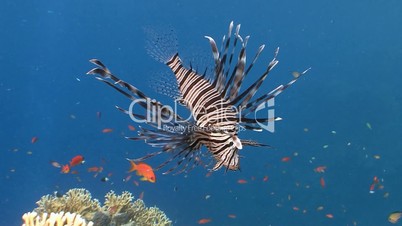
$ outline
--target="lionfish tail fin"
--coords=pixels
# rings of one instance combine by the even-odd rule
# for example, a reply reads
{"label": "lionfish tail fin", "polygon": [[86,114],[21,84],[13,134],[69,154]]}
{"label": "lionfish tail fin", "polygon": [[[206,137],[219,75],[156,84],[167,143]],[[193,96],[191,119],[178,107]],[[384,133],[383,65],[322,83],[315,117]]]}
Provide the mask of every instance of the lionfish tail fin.
{"label": "lionfish tail fin", "polygon": [[172,28],[167,29],[163,29],[157,32],[151,28],[144,28],[144,32],[147,36],[146,43],[146,48],[147,52],[150,56],[156,60],[165,64],[173,58],[178,52],[178,43],[176,34]]}

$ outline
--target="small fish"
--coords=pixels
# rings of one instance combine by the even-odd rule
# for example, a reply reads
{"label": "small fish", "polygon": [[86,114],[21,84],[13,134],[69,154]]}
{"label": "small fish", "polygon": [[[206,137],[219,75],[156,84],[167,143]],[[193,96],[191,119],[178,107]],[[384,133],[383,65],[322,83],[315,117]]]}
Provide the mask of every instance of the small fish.
{"label": "small fish", "polygon": [[130,173],[128,176],[127,175],[125,179],[123,179],[124,182],[128,182],[131,178],[132,175]]}
{"label": "small fish", "polygon": [[139,196],[139,199],[142,200],[143,200],[144,196],[144,191],[142,191]]}
{"label": "small fish", "polygon": [[241,179],[240,178],[237,182],[237,183],[242,184],[246,184],[247,182],[247,180]]}
{"label": "small fish", "polygon": [[143,177],[139,180],[145,181],[148,181],[152,183],[154,183],[156,180],[155,174],[154,173],[152,167],[145,163],[141,162],[137,164],[132,160],[128,159],[127,159],[130,163],[130,168],[128,172],[130,173],[131,172],[136,171],[136,173],[138,176],[142,176]]}
{"label": "small fish", "polygon": [[228,217],[234,219],[237,217],[235,214],[228,214]]}
{"label": "small fish", "polygon": [[325,188],[326,184],[324,179],[322,176],[320,179],[320,183],[321,187]]}
{"label": "small fish", "polygon": [[325,166],[319,166],[315,168],[314,171],[318,173],[324,173],[327,167]]}
{"label": "small fish", "polygon": [[102,133],[111,133],[113,130],[114,129],[108,128],[104,128],[102,131]]}
{"label": "small fish", "polygon": [[291,158],[289,157],[284,157],[280,160],[283,162],[286,162],[290,161]]}
{"label": "small fish", "polygon": [[97,118],[100,119],[101,117],[101,112],[99,110],[97,113],[96,111]]}
{"label": "small fish", "polygon": [[372,127],[370,123],[368,122],[367,121],[366,125],[368,129],[372,130]]}
{"label": "small fish", "polygon": [[369,192],[370,193],[372,194],[375,193],[375,187],[376,183],[375,185],[374,183],[370,185]]}
{"label": "small fish", "polygon": [[128,129],[131,131],[135,131],[136,130],[134,126],[130,125],[128,125]]}
{"label": "small fish", "polygon": [[50,161],[50,163],[53,167],[60,168],[63,166],[59,163],[55,161]]}
{"label": "small fish", "polygon": [[70,172],[70,167],[67,163],[65,166],[64,164],[61,168],[61,173],[66,174]]}
{"label": "small fish", "polygon": [[99,167],[96,166],[88,168],[88,170],[86,171],[91,172],[98,172],[99,173],[103,171],[103,167]]}
{"label": "small fish", "polygon": [[38,141],[38,137],[34,136],[33,138],[32,136],[31,142],[32,144],[37,142]]}
{"label": "small fish", "polygon": [[388,217],[388,220],[389,222],[394,224],[397,223],[402,216],[402,211],[396,211],[391,213],[390,213]]}
{"label": "small fish", "polygon": [[212,219],[208,218],[202,218],[204,219],[200,219],[198,222],[198,224],[204,224],[208,223],[212,221]]}
{"label": "small fish", "polygon": [[82,155],[78,155],[74,157],[73,157],[70,162],[70,167],[73,167],[84,163],[85,161],[84,162],[84,157]]}
{"label": "small fish", "polygon": [[133,184],[138,187],[139,186],[139,182],[134,180],[133,179]]}
{"label": "small fish", "polygon": [[331,213],[325,215],[325,216],[330,219],[334,218],[333,214],[329,214]]}
{"label": "small fish", "polygon": [[268,181],[269,177],[268,176],[264,176],[263,181],[266,182]]}
{"label": "small fish", "polygon": [[108,177],[102,177],[101,180],[102,182],[106,182],[110,180],[109,179]]}
{"label": "small fish", "polygon": [[379,184],[379,180],[377,176],[374,176],[372,184],[371,184],[369,189],[369,193],[375,193],[375,188],[376,186],[380,187],[381,185]]}

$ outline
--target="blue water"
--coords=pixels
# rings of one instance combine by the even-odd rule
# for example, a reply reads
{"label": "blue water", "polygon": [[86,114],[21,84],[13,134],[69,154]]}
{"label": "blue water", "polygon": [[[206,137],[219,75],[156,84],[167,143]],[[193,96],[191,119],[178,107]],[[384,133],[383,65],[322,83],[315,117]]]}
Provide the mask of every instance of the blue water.
{"label": "blue water", "polygon": [[[396,0],[380,1],[237,1],[204,1],[195,4],[184,1],[149,1],[142,3],[124,1],[14,1],[4,0],[0,9],[0,64],[1,68],[0,93],[0,226],[21,225],[21,214],[32,210],[41,196],[57,190],[63,192],[76,187],[88,189],[94,197],[102,200],[105,193],[112,189],[119,193],[127,189],[136,196],[143,192],[146,206],[159,206],[176,225],[196,225],[200,218],[213,219],[208,225],[272,225],[276,226],[311,225],[388,225],[387,216],[390,212],[402,209],[402,199],[400,173],[402,169],[402,119],[401,65],[402,59],[402,3]],[[148,56],[144,47],[144,27],[172,26],[177,34],[181,52],[198,49],[209,53],[210,46],[203,36],[210,35],[220,42],[231,20],[242,24],[241,35],[251,34],[248,46],[249,60],[260,43],[268,44],[258,63],[260,72],[271,59],[276,47],[280,46],[279,63],[260,90],[266,91],[290,80],[292,72],[313,68],[293,86],[276,98],[275,114],[285,119],[275,124],[275,134],[266,131],[259,133],[247,132],[242,135],[272,145],[276,149],[248,148],[241,151],[241,171],[225,173],[223,169],[206,178],[207,169],[199,167],[187,175],[163,175],[157,170],[155,184],[143,182],[137,187],[131,181],[140,179],[134,175],[129,182],[123,182],[129,165],[125,158],[139,158],[153,149],[142,142],[128,141],[123,136],[136,134],[128,130],[127,125],[132,123],[128,117],[115,109],[114,105],[129,106],[129,100],[85,73],[93,67],[87,60],[98,57],[116,74],[140,88],[151,96],[167,102],[167,97],[153,92],[148,81],[151,74],[167,71],[166,67]],[[85,164],[75,167],[79,174],[62,174],[48,162],[53,160],[65,164],[78,153],[86,158]],[[104,166],[102,174],[95,178],[86,171],[89,166]],[[374,176],[379,178],[383,189],[376,188],[374,195],[368,192]],[[163,155],[146,162],[155,166],[169,156]],[[313,171],[314,167],[323,165],[328,168],[322,175]],[[259,77],[257,67],[247,79]],[[100,178],[111,173],[109,182],[101,182]],[[100,132],[104,128],[113,128],[114,132],[107,134]],[[238,184],[237,179],[246,179],[248,184]],[[325,189],[320,184],[321,176],[326,180]],[[292,158],[287,162],[280,161],[285,155]],[[39,140],[32,145],[31,140],[35,135]],[[264,175],[269,177],[268,182],[263,182]],[[96,112],[103,113],[100,119],[96,116]],[[228,218],[228,214],[236,215],[235,219]],[[334,214],[331,220],[325,214]]]}

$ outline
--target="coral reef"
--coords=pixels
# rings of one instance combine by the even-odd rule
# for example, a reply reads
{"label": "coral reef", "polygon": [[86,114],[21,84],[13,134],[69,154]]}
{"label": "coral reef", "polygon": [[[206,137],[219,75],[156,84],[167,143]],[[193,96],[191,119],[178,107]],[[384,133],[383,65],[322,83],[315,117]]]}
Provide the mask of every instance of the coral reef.
{"label": "coral reef", "polygon": [[[139,199],[132,202],[133,198],[132,194],[126,191],[125,191],[120,195],[116,195],[113,191],[109,191],[105,196],[105,202],[103,208],[110,217],[110,225],[139,226],[151,226],[156,225],[167,226],[171,225],[171,222],[164,213],[164,212],[156,207],[147,208],[142,200]],[[97,218],[92,219],[97,222],[99,222]],[[102,225],[108,225],[107,223]]]}
{"label": "coral reef", "polygon": [[[85,226],[87,225],[106,226],[169,226],[173,224],[166,215],[161,210],[156,207],[146,207],[143,201],[139,199],[133,202],[134,196],[129,192],[125,191],[119,196],[113,191],[108,192],[105,196],[104,206],[101,206],[99,201],[92,198],[90,192],[84,189],[71,189],[66,194],[61,197],[50,195],[43,196],[37,203],[38,207],[31,213],[24,214],[23,218],[26,226],[39,226],[42,221],[44,224],[48,215],[58,218],[63,217],[59,215],[66,215],[71,213],[64,214],[64,212],[71,212],[75,216],[83,219],[83,224],[70,224],[76,226]],[[64,226],[64,223],[59,220],[54,222],[61,222],[60,224],[45,224],[51,226]],[[39,223],[35,225],[34,218]],[[60,213],[58,215],[53,213]]]}
{"label": "coral reef", "polygon": [[67,212],[67,213],[62,212],[58,213],[52,213],[48,216],[47,212],[41,215],[43,216],[39,216],[38,213],[34,212],[28,212],[30,213],[25,213],[22,218],[23,218],[24,224],[21,226],[63,226],[67,225],[72,226],[94,226],[93,222],[89,221],[90,222],[86,223],[86,220],[82,218],[79,214],[71,213]]}
{"label": "coral reef", "polygon": [[126,212],[133,207],[131,203],[134,197],[133,197],[131,193],[124,191],[121,195],[117,195],[113,192],[115,191],[109,191],[105,196],[104,209],[109,212],[109,214],[113,216],[117,213]]}
{"label": "coral reef", "polygon": [[84,189],[74,188],[76,189],[71,189],[65,194],[61,198],[54,195],[47,195],[42,197],[37,203],[38,207],[34,211],[40,214],[47,213],[55,212],[55,213],[63,211],[65,212],[76,213],[82,215],[86,219],[92,219],[94,213],[101,210],[100,202],[96,199],[92,199],[90,192]]}

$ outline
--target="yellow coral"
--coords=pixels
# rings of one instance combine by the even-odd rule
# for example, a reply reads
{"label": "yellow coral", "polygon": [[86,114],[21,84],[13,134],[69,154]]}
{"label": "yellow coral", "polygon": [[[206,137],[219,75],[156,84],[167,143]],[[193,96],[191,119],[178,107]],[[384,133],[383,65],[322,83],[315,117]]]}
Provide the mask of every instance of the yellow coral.
{"label": "yellow coral", "polygon": [[131,210],[130,208],[132,214],[131,217],[131,222],[138,226],[168,226],[172,225],[172,223],[162,210],[156,207],[153,207],[147,208],[142,200],[138,199],[132,205]]}
{"label": "yellow coral", "polygon": [[124,191],[121,195],[117,195],[113,192],[115,191],[109,191],[105,196],[104,208],[108,211],[110,215],[114,215],[118,213],[125,212],[131,207],[131,203],[133,199],[133,197],[131,193],[127,191]]}
{"label": "yellow coral", "polygon": [[89,221],[91,222],[86,223],[85,219],[82,218],[79,214],[66,212],[68,213],[61,212],[57,213],[51,213],[49,217],[47,213],[43,213],[41,218],[36,212],[29,212],[24,214],[22,218],[24,222],[25,223],[21,226],[93,226],[93,222]]}
{"label": "yellow coral", "polygon": [[138,199],[132,202],[133,198],[132,194],[126,191],[125,191],[120,195],[116,195],[113,191],[109,191],[105,196],[105,200],[104,207],[109,213],[112,217],[120,213],[126,214],[131,223],[134,223],[134,225],[143,226],[167,226],[171,225],[171,222],[165,214],[161,210],[156,207],[147,208],[142,200]]}
{"label": "yellow coral", "polygon": [[58,197],[50,195],[43,196],[37,203],[38,207],[34,210],[40,214],[45,213],[56,212],[60,212],[62,211],[67,212],[71,212],[80,214],[87,219],[91,219],[94,212],[101,210],[100,204],[98,200],[92,198],[90,192],[85,189],[81,189],[75,188],[77,189],[70,189],[66,194],[61,197]]}
{"label": "yellow coral", "polygon": [[[47,218],[48,213],[70,212],[78,214],[88,221],[92,220],[88,225],[96,224],[97,226],[116,225],[156,226],[170,226],[172,222],[167,217],[162,210],[155,207],[147,208],[142,200],[139,199],[132,202],[133,196],[130,192],[125,191],[120,195],[116,195],[112,190],[105,195],[105,202],[103,207],[101,207],[99,201],[92,198],[90,192],[84,189],[71,189],[66,194],[61,197],[57,197],[52,195],[48,195],[44,196],[37,202],[38,206],[35,210],[36,212],[25,214],[23,218],[25,222],[24,226],[64,226],[63,216],[56,215],[54,216],[50,215],[49,222]],[[85,224],[69,224],[69,226],[85,226]]]}

